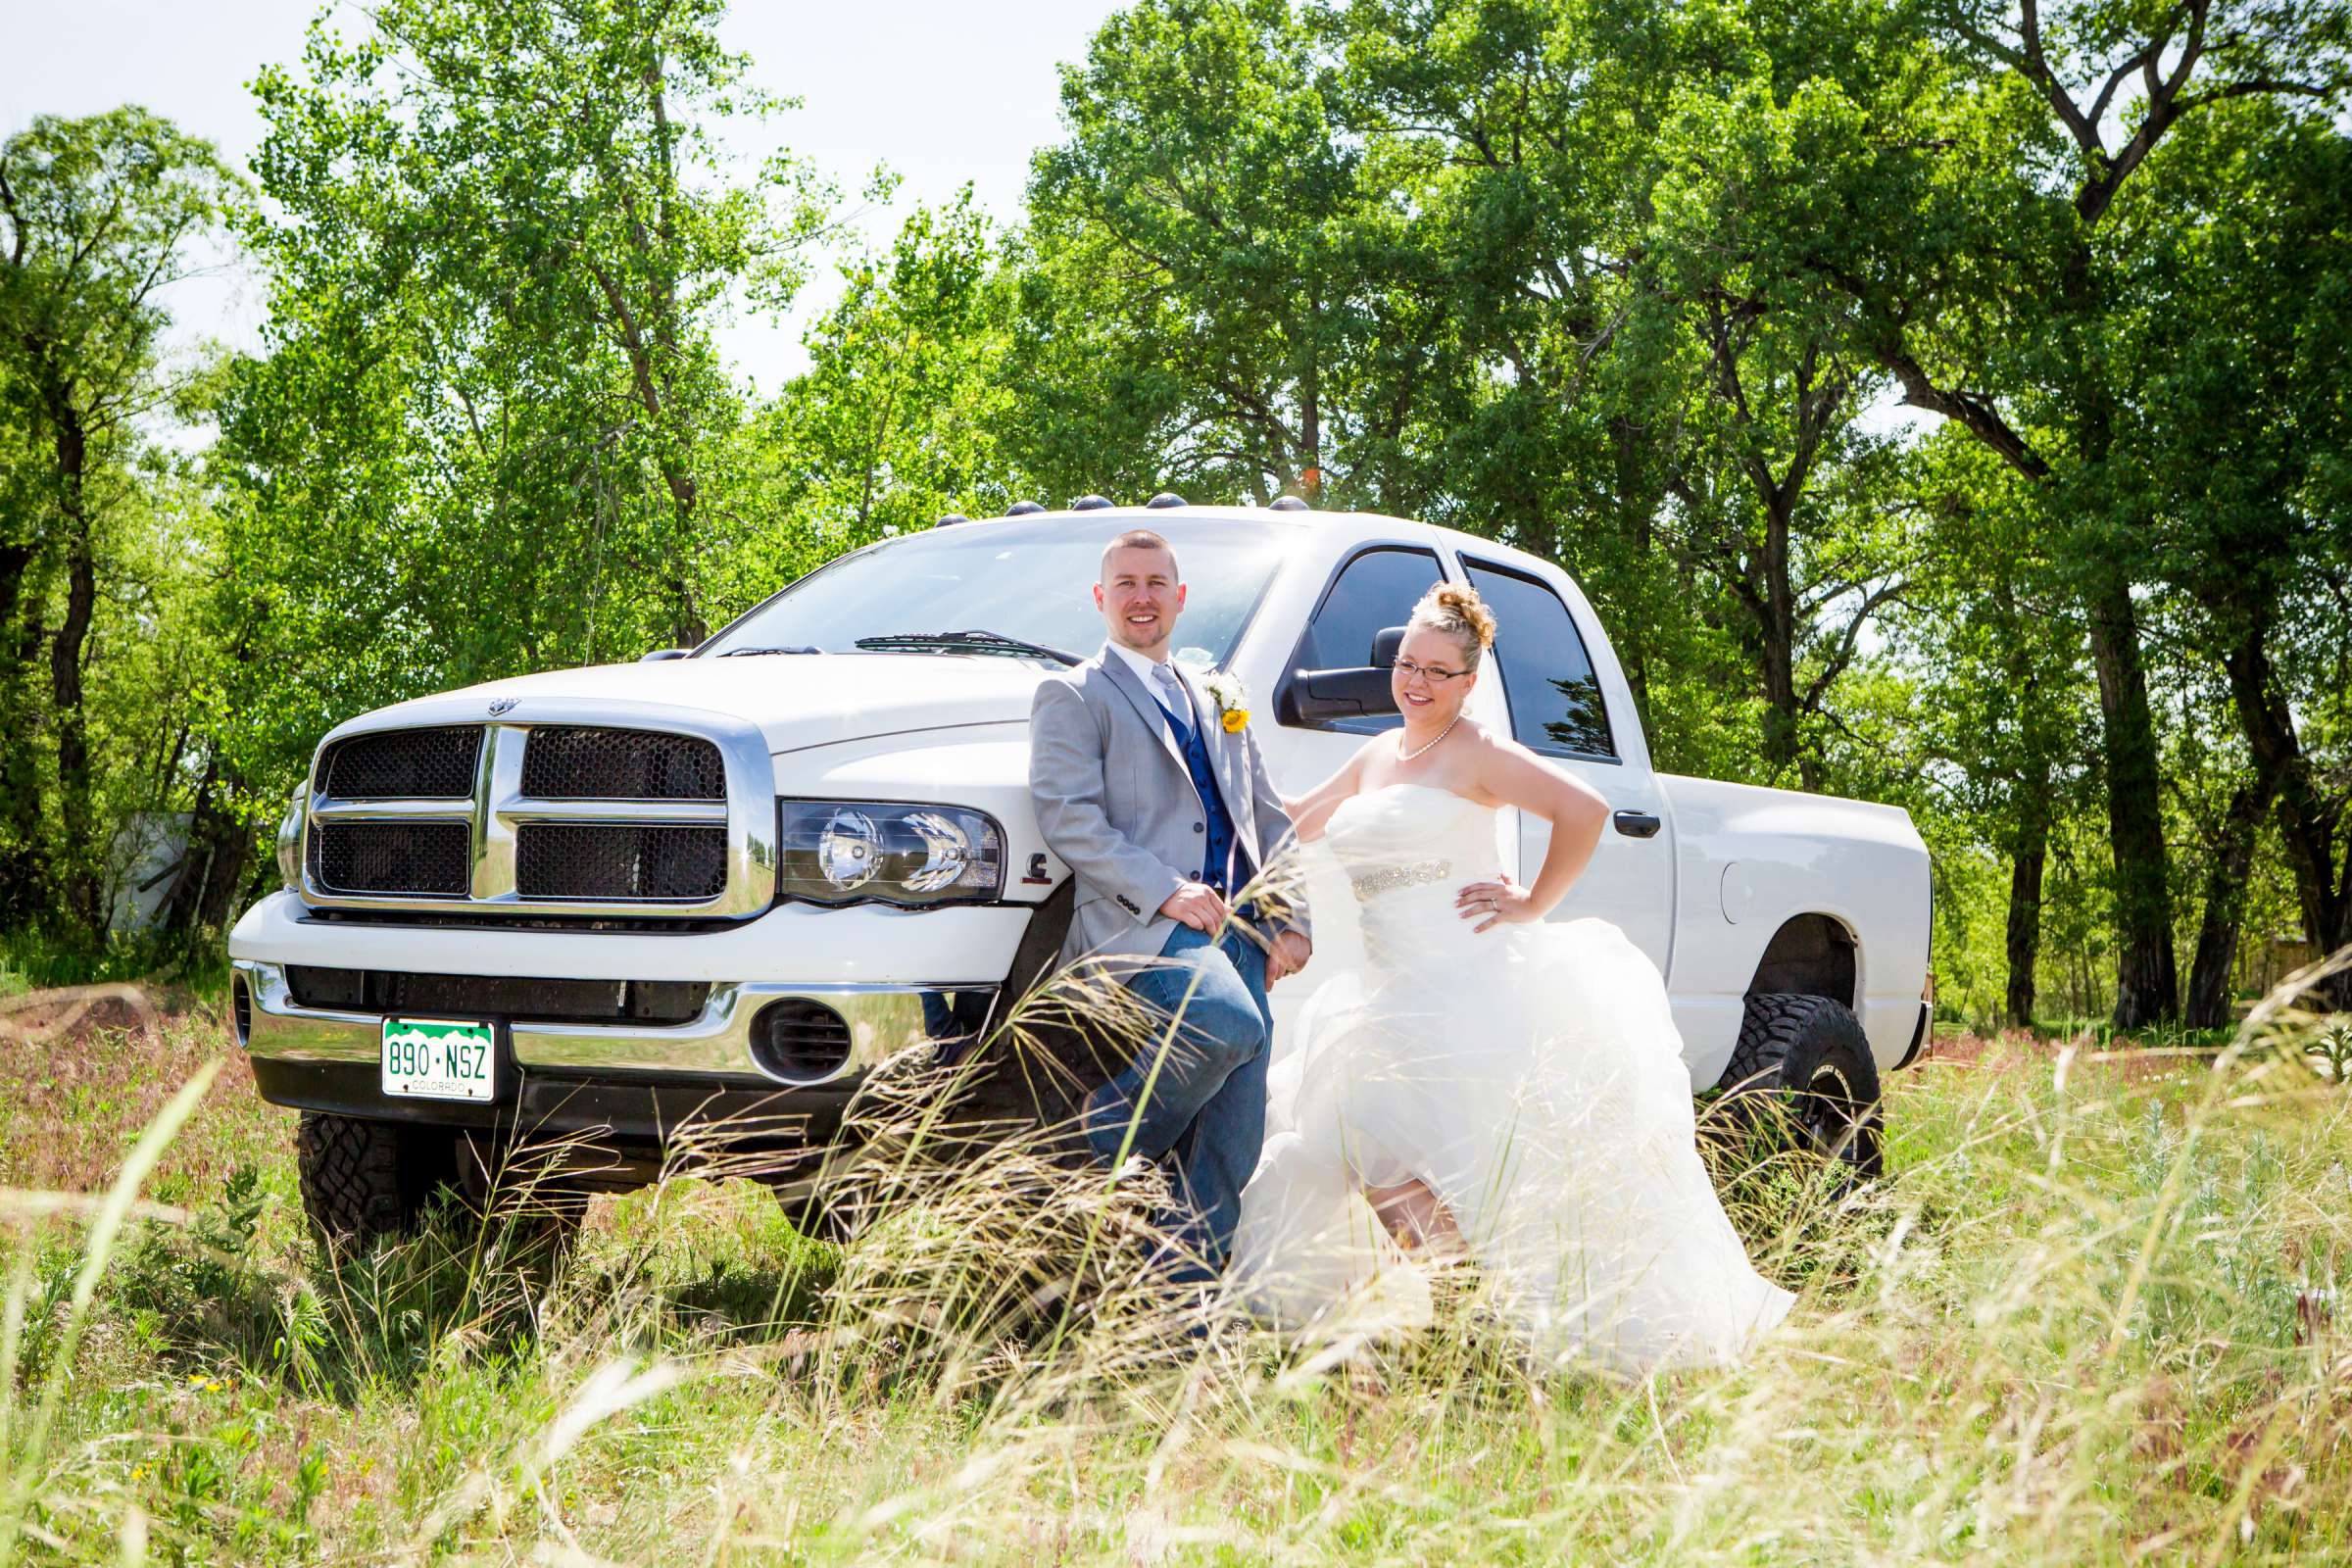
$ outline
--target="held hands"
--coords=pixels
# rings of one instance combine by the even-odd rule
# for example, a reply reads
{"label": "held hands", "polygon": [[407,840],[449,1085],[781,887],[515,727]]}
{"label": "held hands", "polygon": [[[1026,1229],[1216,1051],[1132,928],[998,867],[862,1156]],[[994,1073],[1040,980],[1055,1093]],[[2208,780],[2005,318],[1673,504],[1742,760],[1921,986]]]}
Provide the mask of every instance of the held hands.
{"label": "held hands", "polygon": [[[1188,882],[1183,884],[1161,904],[1158,912],[1210,936],[1218,935],[1232,916],[1226,900],[1206,884]],[[1269,985],[1303,968],[1311,954],[1311,943],[1298,931],[1284,931],[1269,942],[1252,931],[1251,937],[1266,949],[1266,981]]]}
{"label": "held hands", "polygon": [[1311,945],[1307,937],[1297,931],[1285,931],[1276,937],[1267,955],[1266,979],[1269,987],[1279,980],[1303,968],[1311,954]]}
{"label": "held hands", "polygon": [[1475,933],[1482,933],[1500,923],[1526,923],[1542,919],[1544,911],[1537,906],[1530,891],[1514,883],[1507,873],[1497,873],[1497,880],[1473,883],[1465,886],[1457,896],[1457,907],[1463,918],[1483,921],[1473,928]]}
{"label": "held hands", "polygon": [[1221,929],[1229,914],[1227,903],[1215,890],[1202,883],[1189,881],[1180,885],[1160,906],[1158,912],[1205,934],[1214,935]]}

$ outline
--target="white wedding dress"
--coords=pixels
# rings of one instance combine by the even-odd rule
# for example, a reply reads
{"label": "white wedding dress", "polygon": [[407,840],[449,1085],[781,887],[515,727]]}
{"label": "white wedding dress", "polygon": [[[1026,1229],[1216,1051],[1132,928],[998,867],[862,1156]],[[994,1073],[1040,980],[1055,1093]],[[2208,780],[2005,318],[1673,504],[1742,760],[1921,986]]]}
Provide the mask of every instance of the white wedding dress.
{"label": "white wedding dress", "polygon": [[1498,873],[1495,810],[1439,787],[1397,784],[1349,798],[1330,816],[1325,839],[1356,895],[1365,963],[1323,982],[1306,1004],[1288,1050],[1270,1067],[1266,1146],[1242,1201],[1233,1275],[1252,1307],[1286,1325],[1343,1324],[1377,1300],[1376,1317],[1427,1320],[1424,1265],[1396,1250],[1359,1193],[1418,1178],[1450,1212],[1502,1314],[1541,1357],[1638,1373],[1665,1366],[1728,1362],[1787,1314],[1793,1298],[1754,1272],[1695,1149],[1691,1088],[1658,968],[1609,921],[1495,925],[1482,935],[1455,907],[1459,887]]}

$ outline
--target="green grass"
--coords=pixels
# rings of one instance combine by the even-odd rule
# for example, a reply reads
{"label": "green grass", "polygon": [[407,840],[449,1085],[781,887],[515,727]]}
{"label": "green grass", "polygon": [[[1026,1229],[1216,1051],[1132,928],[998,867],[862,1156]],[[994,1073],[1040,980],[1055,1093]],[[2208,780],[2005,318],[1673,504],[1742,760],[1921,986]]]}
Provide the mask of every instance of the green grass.
{"label": "green grass", "polygon": [[0,1001],[54,988],[148,980],[161,973],[175,986],[208,995],[226,991],[228,959],[219,940],[190,941],[145,935],[97,940],[79,934],[60,934],[33,928],[0,930]]}
{"label": "green grass", "polygon": [[[10,1397],[0,1433],[20,1554],[74,1560],[634,1562],[1562,1562],[1711,1563],[2327,1561],[2352,1556],[2352,1093],[2306,1065],[2304,1025],[2280,1019],[2239,1052],[2145,1052],[1963,1037],[1888,1085],[1888,1180],[1834,1202],[1783,1168],[1732,1180],[1735,1213],[1762,1265],[1804,1293],[1791,1325],[1742,1368],[1632,1384],[1524,1371],[1470,1294],[1446,1297],[1438,1328],[1315,1371],[1312,1347],[1239,1328],[1197,1342],[1173,1334],[1115,1245],[1133,1200],[1102,1197],[1015,1155],[941,1174],[845,1251],[797,1235],[754,1185],[682,1180],[594,1206],[575,1255],[551,1282],[500,1267],[496,1241],[453,1213],[416,1240],[330,1270],[310,1250],[294,1191],[290,1115],[260,1103],[218,1020],[190,1013],[153,1030],[101,1030],[11,1062],[0,1107],[0,1180],[15,1192],[0,1348]],[[162,1153],[82,1311],[73,1304],[94,1208],[44,1214],[27,1191],[102,1193],[180,1086],[217,1057],[226,1064]],[[1078,1280],[1061,1303],[1024,1311],[1034,1281]],[[33,1412],[56,1378],[55,1430],[38,1442]]]}

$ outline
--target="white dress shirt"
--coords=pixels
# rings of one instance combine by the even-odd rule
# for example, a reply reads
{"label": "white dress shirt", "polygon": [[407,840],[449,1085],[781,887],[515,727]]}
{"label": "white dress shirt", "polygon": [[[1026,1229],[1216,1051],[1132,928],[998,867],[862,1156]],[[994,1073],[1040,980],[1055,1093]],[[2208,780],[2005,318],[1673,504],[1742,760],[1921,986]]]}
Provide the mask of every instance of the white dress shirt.
{"label": "white dress shirt", "polygon": [[1170,715],[1176,717],[1188,728],[1195,727],[1194,716],[1187,710],[1191,705],[1178,676],[1172,684],[1155,672],[1164,668],[1174,675],[1174,666],[1169,661],[1154,661],[1111,639],[1105,643],[1108,650],[1126,663]]}

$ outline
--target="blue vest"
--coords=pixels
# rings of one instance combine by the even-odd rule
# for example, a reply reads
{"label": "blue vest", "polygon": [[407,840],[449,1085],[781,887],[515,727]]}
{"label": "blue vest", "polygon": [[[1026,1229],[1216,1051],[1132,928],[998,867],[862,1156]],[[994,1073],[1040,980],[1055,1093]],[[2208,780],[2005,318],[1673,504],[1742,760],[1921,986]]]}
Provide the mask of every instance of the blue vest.
{"label": "blue vest", "polygon": [[1205,744],[1198,728],[1185,722],[1163,706],[1156,704],[1178,742],[1202,809],[1205,828],[1201,881],[1223,894],[1233,891],[1228,880],[1246,884],[1250,873],[1245,857],[1238,853],[1236,827],[1223,800]]}

